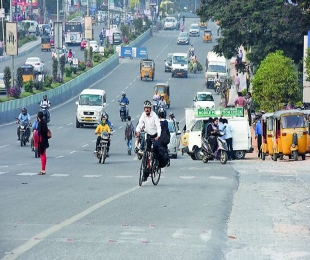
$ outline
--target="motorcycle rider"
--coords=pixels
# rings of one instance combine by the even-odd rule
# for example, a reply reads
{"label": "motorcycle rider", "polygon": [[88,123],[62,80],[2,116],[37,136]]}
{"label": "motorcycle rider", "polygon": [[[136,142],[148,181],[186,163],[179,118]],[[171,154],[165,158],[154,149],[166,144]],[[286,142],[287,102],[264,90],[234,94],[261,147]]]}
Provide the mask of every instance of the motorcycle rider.
{"label": "motorcycle rider", "polygon": [[[139,138],[140,136],[141,131],[144,127],[147,138],[154,138],[157,142],[161,135],[161,127],[159,119],[155,112],[152,111],[152,103],[148,100],[147,99],[144,103],[144,111],[141,116],[139,120],[139,122],[136,128],[136,137]],[[154,144],[154,153],[157,158],[158,158],[158,145],[156,141]],[[151,144],[151,140],[146,142],[147,148],[151,148],[152,142]],[[143,181],[147,181],[147,177],[145,174],[144,177]]]}
{"label": "motorcycle rider", "polygon": [[157,90],[155,90],[155,93],[153,97],[154,102],[155,100],[159,101],[160,99],[160,95],[159,95]]}
{"label": "motorcycle rider", "polygon": [[73,58],[73,53],[71,49],[69,49],[68,54],[68,61],[70,64],[70,66],[73,62],[72,60]]}
{"label": "motorcycle rider", "polygon": [[[129,113],[128,104],[129,106],[129,100],[126,96],[126,93],[124,91],[120,94],[122,95],[122,100],[121,98],[120,103],[125,103],[126,105],[126,112],[127,116],[125,117],[128,117]],[[121,110],[120,112],[120,117],[121,115]]]}
{"label": "motorcycle rider", "polygon": [[165,99],[164,101],[164,96],[161,96],[159,101],[158,103],[159,111],[160,111],[164,112],[164,116],[166,119],[166,109],[167,105]]}
{"label": "motorcycle rider", "polygon": [[[30,123],[31,119],[31,118],[28,112],[27,114],[27,109],[24,107],[23,107],[21,112],[17,119],[17,124],[20,124],[17,128],[18,141],[20,141],[20,125],[26,125]],[[29,141],[30,131],[29,126],[26,131],[26,139],[28,139]]]}
{"label": "motorcycle rider", "polygon": [[213,120],[213,122],[207,125],[206,130],[206,138],[210,144],[213,153],[215,153],[216,152],[218,147],[217,140],[218,133],[219,129],[218,126],[219,120],[216,116]]}
{"label": "motorcycle rider", "polygon": [[50,102],[47,98],[47,95],[44,95],[43,97],[43,101],[42,99],[40,103],[40,108],[45,108],[46,110],[46,114],[47,116],[46,121],[49,122],[50,115],[49,110],[50,106]]}
{"label": "motorcycle rider", "polygon": [[215,79],[214,77],[214,89],[216,90],[217,85],[219,84],[220,87],[221,81],[220,77],[217,72]]}
{"label": "motorcycle rider", "polygon": [[[95,131],[95,133],[98,137],[97,138],[96,144],[96,148],[94,152],[95,155],[97,152],[98,147],[101,139],[101,136],[102,132],[109,132],[107,133],[111,134],[111,132],[110,128],[106,122],[106,118],[104,117],[101,121],[101,122],[97,127]],[[108,154],[110,145],[110,141],[109,139],[107,146],[107,156],[108,158]]]}
{"label": "motorcycle rider", "polygon": [[99,37],[101,45],[102,47],[104,40],[104,36],[102,32],[101,31]]}
{"label": "motorcycle rider", "polygon": [[194,54],[195,49],[194,49],[193,45],[190,45],[189,50],[189,58],[192,59],[192,57],[196,56]]}
{"label": "motorcycle rider", "polygon": [[105,112],[103,115],[102,113],[101,120],[104,119],[106,119],[106,123],[110,128],[111,131],[113,131],[113,125],[109,119],[109,115]]}

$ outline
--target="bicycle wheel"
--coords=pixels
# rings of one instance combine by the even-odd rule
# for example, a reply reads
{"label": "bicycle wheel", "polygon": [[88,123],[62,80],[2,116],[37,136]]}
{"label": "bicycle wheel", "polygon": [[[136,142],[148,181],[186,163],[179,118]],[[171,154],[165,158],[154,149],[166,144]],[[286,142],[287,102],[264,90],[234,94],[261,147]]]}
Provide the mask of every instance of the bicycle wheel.
{"label": "bicycle wheel", "polygon": [[142,184],[144,176],[144,172],[146,169],[146,157],[145,152],[144,154],[141,161],[140,171],[139,182],[139,186],[142,186]]}
{"label": "bicycle wheel", "polygon": [[153,185],[157,185],[159,182],[161,174],[161,169],[158,165],[158,162],[156,167],[156,163],[157,159],[153,159],[152,161],[151,176]]}

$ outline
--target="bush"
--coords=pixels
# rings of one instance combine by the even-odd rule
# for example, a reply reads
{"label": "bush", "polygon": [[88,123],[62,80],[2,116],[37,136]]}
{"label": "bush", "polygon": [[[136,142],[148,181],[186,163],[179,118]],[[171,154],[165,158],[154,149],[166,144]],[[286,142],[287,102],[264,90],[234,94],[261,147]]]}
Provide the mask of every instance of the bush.
{"label": "bush", "polygon": [[23,82],[22,69],[21,67],[18,67],[17,71],[17,75],[16,86],[20,88],[20,90],[23,86]]}
{"label": "bush", "polygon": [[44,85],[44,82],[42,81],[35,81],[34,80],[33,85],[36,90],[42,90]]}
{"label": "bush", "polygon": [[4,69],[4,73],[3,77],[5,88],[7,91],[8,94],[11,87],[11,70],[9,66],[6,66]]}
{"label": "bush", "polygon": [[93,61],[96,62],[100,62],[102,57],[102,55],[98,53],[95,53],[93,57]]}
{"label": "bush", "polygon": [[85,62],[80,62],[79,60],[78,68],[79,70],[84,71],[86,70],[86,66]]}
{"label": "bush", "polygon": [[61,77],[65,76],[64,75],[65,67],[66,59],[65,55],[64,55],[60,57],[59,61],[60,69]]}
{"label": "bush", "polygon": [[84,58],[85,64],[87,62],[88,58],[88,51],[85,47],[84,52]]}
{"label": "bush", "polygon": [[65,68],[65,76],[67,77],[71,77],[72,73],[72,69],[71,66],[69,66]]}
{"label": "bush", "polygon": [[75,75],[77,72],[77,67],[72,67],[72,71]]}
{"label": "bush", "polygon": [[33,90],[33,85],[34,87],[33,81],[29,81],[24,83],[24,87],[26,92],[31,92],[32,94]]}
{"label": "bush", "polygon": [[93,65],[92,61],[89,60],[87,63],[87,67],[93,67]]}
{"label": "bush", "polygon": [[50,76],[45,76],[44,79],[44,87],[46,88],[50,88],[52,84],[52,77]]}
{"label": "bush", "polygon": [[56,81],[57,77],[58,63],[57,59],[53,58],[52,70],[53,80]]}
{"label": "bush", "polygon": [[18,98],[20,97],[21,92],[20,88],[19,88],[15,86],[14,86],[10,88],[10,90],[9,94],[11,97]]}

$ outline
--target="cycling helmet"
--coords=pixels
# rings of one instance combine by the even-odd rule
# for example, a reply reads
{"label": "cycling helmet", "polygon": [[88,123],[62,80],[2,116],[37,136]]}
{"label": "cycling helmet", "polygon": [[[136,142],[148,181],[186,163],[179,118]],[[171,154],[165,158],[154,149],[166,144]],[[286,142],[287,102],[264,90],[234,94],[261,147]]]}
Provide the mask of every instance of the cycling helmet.
{"label": "cycling helmet", "polygon": [[147,107],[151,108],[152,106],[151,102],[148,100],[147,99],[144,103],[144,108]]}

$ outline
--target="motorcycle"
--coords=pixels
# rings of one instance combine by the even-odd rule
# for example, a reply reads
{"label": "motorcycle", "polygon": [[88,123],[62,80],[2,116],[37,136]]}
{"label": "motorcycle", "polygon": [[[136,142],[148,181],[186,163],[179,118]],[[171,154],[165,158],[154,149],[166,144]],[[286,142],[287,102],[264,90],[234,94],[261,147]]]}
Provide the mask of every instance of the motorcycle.
{"label": "motorcycle", "polygon": [[128,114],[128,108],[127,104],[119,101],[120,107],[120,117],[122,121],[126,121],[129,115]]}
{"label": "motorcycle", "polygon": [[101,139],[99,144],[97,148],[97,152],[96,155],[99,160],[99,164],[100,163],[104,164],[107,156],[107,152],[108,144],[110,137],[109,133],[107,132],[102,132],[101,135]]}
{"label": "motorcycle", "polygon": [[220,93],[221,83],[218,81],[215,83],[215,91],[217,94],[218,96]]}
{"label": "motorcycle", "polygon": [[158,113],[158,108],[159,110],[158,104],[158,100],[153,100],[153,110],[157,115]]}
{"label": "motorcycle", "polygon": [[164,118],[166,118],[166,110],[164,106],[162,105],[160,105],[158,109],[157,115],[159,115],[160,112],[164,112]]}
{"label": "motorcycle", "polygon": [[219,153],[219,159],[222,164],[226,164],[228,157],[227,153],[228,149],[226,141],[221,139],[220,138],[219,136],[223,136],[224,134],[223,132],[219,132],[219,134],[220,135],[215,138],[217,138],[218,148],[216,152],[214,153],[209,142],[206,138],[202,138],[202,147],[200,153],[202,156],[202,161],[203,163],[207,163],[209,159],[216,159],[216,158]]}
{"label": "motorcycle", "polygon": [[47,123],[51,122],[50,121],[50,116],[49,109],[47,105],[40,105],[41,110],[43,113],[43,118],[46,122]]}
{"label": "motorcycle", "polygon": [[[19,124],[18,129],[19,127],[19,134],[20,144],[21,146],[25,146],[27,142],[29,142],[30,135],[30,131],[31,123],[26,122],[22,122],[18,121],[17,123]],[[16,118],[17,120],[19,119],[17,118]]]}
{"label": "motorcycle", "polygon": [[196,73],[197,71],[197,62],[193,63],[193,73]]}

